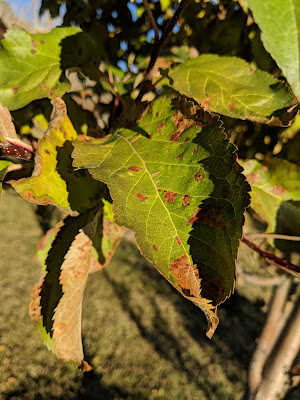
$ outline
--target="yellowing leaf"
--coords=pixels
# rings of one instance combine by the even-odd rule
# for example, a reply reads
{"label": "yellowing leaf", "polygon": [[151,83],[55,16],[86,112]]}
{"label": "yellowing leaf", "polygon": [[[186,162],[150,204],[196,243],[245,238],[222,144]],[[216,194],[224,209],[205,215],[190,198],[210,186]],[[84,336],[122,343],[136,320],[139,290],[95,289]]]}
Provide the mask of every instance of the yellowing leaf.
{"label": "yellowing leaf", "polygon": [[[103,209],[90,210],[76,217],[68,217],[47,232],[39,244],[36,256],[43,266],[43,272],[39,283],[35,285],[32,291],[32,298],[30,308],[31,317],[38,324],[45,342],[57,355],[67,361],[73,361],[84,370],[88,370],[89,366],[83,359],[83,354],[81,338],[81,311],[83,296],[88,274],[101,269],[109,263],[115,248],[123,233],[123,228],[117,226],[113,221],[113,216],[111,212],[111,204],[106,202],[104,207],[105,215]],[[104,221],[110,222],[109,228],[105,227]]]}
{"label": "yellowing leaf", "polygon": [[278,217],[279,213],[283,208],[292,206],[291,201],[299,202],[300,198],[300,167],[284,160],[274,158],[264,165],[256,160],[249,160],[242,163],[248,181],[251,185],[252,191],[251,202],[251,206],[268,224],[267,232],[276,233],[276,225],[278,222]]}
{"label": "yellowing leaf", "polygon": [[43,138],[39,139],[35,162],[35,166],[32,177],[9,182],[22,197],[31,202],[42,205],[52,204],[71,215],[75,215],[88,209],[93,207],[98,201],[103,187],[100,183],[95,181],[87,172],[82,173],[74,170],[70,156],[73,149],[72,142],[78,136],[70,120],[66,114],[66,108],[64,102],[58,98],[55,101],[50,123],[47,131]]}

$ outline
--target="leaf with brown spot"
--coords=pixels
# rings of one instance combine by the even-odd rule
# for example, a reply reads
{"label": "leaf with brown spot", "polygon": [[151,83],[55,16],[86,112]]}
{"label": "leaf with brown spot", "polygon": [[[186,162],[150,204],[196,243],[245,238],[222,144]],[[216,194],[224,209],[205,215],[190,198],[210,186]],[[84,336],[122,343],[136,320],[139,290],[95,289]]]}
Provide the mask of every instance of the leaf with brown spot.
{"label": "leaf with brown spot", "polygon": [[53,204],[65,212],[71,215],[75,215],[95,206],[98,202],[104,189],[103,184],[94,180],[87,171],[76,171],[72,166],[72,160],[70,156],[73,149],[72,141],[79,137],[66,113],[66,106],[62,99],[56,98],[54,102],[53,110],[47,131],[43,137],[39,140],[35,158],[35,167],[31,177],[9,182],[20,195],[28,201],[41,205]]}
{"label": "leaf with brown spot", "polygon": [[300,176],[300,167],[282,159],[276,158],[272,158],[264,165],[256,160],[249,160],[241,164],[245,170],[245,174],[251,186],[252,191],[251,198],[251,206],[260,216],[264,220],[268,223],[267,232],[276,233],[283,233],[291,235],[300,235],[300,229],[295,224],[295,220],[299,219],[298,213],[296,212],[297,204],[300,200],[300,192],[299,188]]}
{"label": "leaf with brown spot", "polygon": [[[60,43],[63,38],[78,33],[78,29],[74,27],[61,27],[52,29],[51,32],[40,34],[30,34],[25,29],[15,27],[7,30],[1,43],[0,60],[0,102],[10,110],[20,109],[34,100],[44,98],[50,96],[60,97],[70,89],[70,83],[62,73],[61,64],[61,48]],[[48,46],[44,46],[44,39]],[[48,93],[52,91],[52,96]],[[3,83],[7,83],[4,87]]]}
{"label": "leaf with brown spot", "polygon": [[[188,60],[182,63],[169,72],[169,76],[172,80],[172,88],[187,96],[191,97],[203,107],[205,111],[216,112],[220,114],[235,118],[247,119],[266,123],[272,119],[272,115],[275,111],[290,107],[295,98],[285,85],[264,71],[257,70],[249,71],[250,65],[245,61],[236,57],[221,56],[213,54],[203,54],[198,57]],[[282,125],[279,119],[273,122]]]}
{"label": "leaf with brown spot", "polygon": [[32,291],[30,310],[32,318],[38,324],[45,342],[60,358],[80,364],[83,360],[83,354],[81,336],[81,311],[83,295],[90,266],[90,260],[92,245],[92,239],[95,229],[95,219],[98,211],[96,207],[77,217],[68,217],[47,233],[40,243],[36,256],[43,266],[43,272],[39,283],[35,285]]}
{"label": "leaf with brown spot", "polygon": [[[143,255],[155,265],[177,290],[200,307],[208,318],[209,336],[217,325],[216,306],[222,302],[232,293],[235,280],[235,261],[241,236],[245,207],[249,204],[248,186],[236,161],[235,148],[228,141],[221,126],[221,122],[209,115],[193,103],[182,98],[161,97],[153,102],[138,123],[133,129],[119,129],[103,140],[99,140],[92,143],[74,143],[74,165],[79,168],[87,168],[94,178],[107,184],[113,201],[113,206],[116,222],[135,231],[137,243]],[[135,173],[130,170],[129,166],[142,166],[142,173]],[[162,137],[157,128],[163,121],[165,123]],[[205,295],[200,297],[200,273]],[[180,280],[178,274],[183,267],[184,281]],[[197,181],[194,176],[206,177]],[[154,179],[159,171],[159,180]],[[141,132],[135,142],[137,132]],[[194,154],[195,147],[199,150]],[[184,155],[177,159],[178,154]],[[151,140],[147,139],[151,133]]]}
{"label": "leaf with brown spot", "polygon": [[36,256],[43,266],[43,271],[40,281],[34,286],[31,296],[30,313],[33,320],[38,324],[45,342],[59,357],[67,361],[72,361],[79,365],[83,363],[83,356],[81,336],[81,311],[83,296],[88,274],[101,269],[108,264],[123,233],[124,229],[114,222],[110,203],[105,202],[103,209],[92,209],[77,217],[68,217],[47,232],[39,244]]}

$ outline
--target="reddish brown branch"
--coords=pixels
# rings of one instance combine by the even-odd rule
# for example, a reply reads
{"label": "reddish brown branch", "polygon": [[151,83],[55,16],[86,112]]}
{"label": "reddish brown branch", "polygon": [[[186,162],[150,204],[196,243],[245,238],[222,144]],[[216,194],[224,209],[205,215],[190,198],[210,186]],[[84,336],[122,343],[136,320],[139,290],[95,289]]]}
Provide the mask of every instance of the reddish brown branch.
{"label": "reddish brown branch", "polygon": [[[267,262],[271,263],[282,269],[284,268],[285,272],[289,272],[290,273],[293,271],[292,275],[297,276],[299,277],[300,271],[300,267],[297,266],[293,264],[288,261],[283,259],[276,256],[272,253],[261,248],[255,244],[244,237],[243,236],[242,241],[243,242],[255,251],[258,252],[261,256],[265,258]],[[296,273],[297,275],[294,274]]]}
{"label": "reddish brown branch", "polygon": [[149,81],[151,77],[153,69],[155,65],[157,59],[161,51],[167,42],[169,38],[182,13],[190,0],[182,0],[178,6],[171,20],[162,34],[161,38],[157,41],[154,44],[152,55],[146,71],[139,95],[137,97],[136,101],[140,101],[144,95],[147,91],[149,86]]}

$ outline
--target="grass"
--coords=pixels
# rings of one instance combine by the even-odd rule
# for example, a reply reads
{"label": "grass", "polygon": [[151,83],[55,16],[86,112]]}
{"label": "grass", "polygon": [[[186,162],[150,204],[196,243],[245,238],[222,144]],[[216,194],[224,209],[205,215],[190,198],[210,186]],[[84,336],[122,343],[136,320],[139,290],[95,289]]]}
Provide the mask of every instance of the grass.
{"label": "grass", "polygon": [[95,367],[92,372],[84,374],[66,365],[45,348],[35,325],[31,322],[28,312],[31,286],[39,279],[40,266],[31,258],[42,233],[34,213],[34,206],[25,202],[12,191],[6,191],[3,195],[0,211],[1,250],[0,267],[1,280],[0,287],[0,400],[36,399],[117,399],[215,400],[219,399],[242,400],[246,390],[248,364],[265,317],[259,306],[249,296],[235,294],[219,309],[220,325],[211,341],[205,337],[206,321],[201,311],[178,294],[139,253],[133,243],[124,240],[118,248],[110,265],[101,272],[91,275],[88,282],[83,309],[83,341],[86,360]]}

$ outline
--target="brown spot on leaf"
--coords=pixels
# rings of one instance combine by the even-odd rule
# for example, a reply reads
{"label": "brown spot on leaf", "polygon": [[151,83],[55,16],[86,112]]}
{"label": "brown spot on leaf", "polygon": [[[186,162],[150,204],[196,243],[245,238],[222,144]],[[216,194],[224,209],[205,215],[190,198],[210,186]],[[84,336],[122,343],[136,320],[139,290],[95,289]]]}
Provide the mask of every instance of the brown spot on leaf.
{"label": "brown spot on leaf", "polygon": [[46,43],[42,40],[40,40],[40,43],[44,45]]}
{"label": "brown spot on leaf", "polygon": [[141,193],[139,193],[137,192],[136,194],[139,200],[141,201],[145,201],[147,198],[147,196],[146,196]]}
{"label": "brown spot on leaf", "polygon": [[250,67],[248,70],[248,72],[252,74],[254,71],[254,69]]}
{"label": "brown spot on leaf", "polygon": [[188,137],[186,137],[185,142],[189,142],[190,140],[190,138]]}
{"label": "brown spot on leaf", "polygon": [[165,126],[165,122],[161,122],[157,127],[157,131],[160,133],[161,133],[162,136],[164,134],[160,132],[163,130],[161,129]]}
{"label": "brown spot on leaf", "polygon": [[177,159],[181,159],[182,158],[182,154],[179,154],[177,157]]}
{"label": "brown spot on leaf", "polygon": [[203,180],[205,176],[205,175],[199,172],[199,174],[198,172],[195,176],[195,180],[198,181]]}
{"label": "brown spot on leaf", "polygon": [[78,366],[78,369],[84,372],[88,372],[92,370],[93,368],[93,367],[89,365],[86,361],[83,360]]}
{"label": "brown spot on leaf", "polygon": [[193,150],[193,154],[196,154],[198,151],[198,147],[197,147]]}
{"label": "brown spot on leaf", "polygon": [[182,206],[186,206],[190,204],[190,203],[189,199],[190,201],[191,196],[187,194],[186,193],[183,197]]}
{"label": "brown spot on leaf", "polygon": [[31,52],[30,50],[31,54],[36,54],[36,50],[32,49],[31,48]]}
{"label": "brown spot on leaf", "polygon": [[143,168],[141,168],[137,166],[132,166],[128,167],[128,169],[136,172],[142,169]]}
{"label": "brown spot on leaf", "polygon": [[259,182],[259,176],[257,172],[252,172],[254,173],[249,174],[247,177],[248,182],[251,184],[256,183],[258,180]]}
{"label": "brown spot on leaf", "polygon": [[6,86],[8,82],[6,81],[7,82],[3,82],[2,85],[5,86]]}
{"label": "brown spot on leaf", "polygon": [[232,109],[236,108],[235,104],[228,104],[228,109]]}
{"label": "brown spot on leaf", "polygon": [[154,243],[153,248],[156,252],[158,249],[156,245]]}
{"label": "brown spot on leaf", "polygon": [[13,93],[15,93],[15,95],[18,91],[19,89],[20,88],[16,87],[12,89]]}
{"label": "brown spot on leaf", "polygon": [[210,109],[211,103],[207,100],[197,100],[199,99],[196,100],[199,105],[205,110],[203,111],[210,111]]}
{"label": "brown spot on leaf", "polygon": [[49,150],[47,149],[45,149],[45,153],[49,155],[51,154]]}
{"label": "brown spot on leaf", "polygon": [[191,265],[186,254],[173,260],[170,265],[169,269],[171,273],[176,280],[181,289],[185,289],[188,290],[190,295],[196,297],[200,297],[200,283],[199,274],[197,269],[195,265]]}
{"label": "brown spot on leaf", "polygon": [[43,83],[39,85],[38,84],[37,89],[48,89],[49,88],[47,84]]}
{"label": "brown spot on leaf", "polygon": [[285,194],[287,191],[288,190],[284,187],[280,185],[275,185],[271,187],[270,187],[269,191],[272,195],[277,196],[279,196]]}
{"label": "brown spot on leaf", "polygon": [[55,93],[51,90],[50,92],[49,90],[49,96],[53,96],[54,94]]}
{"label": "brown spot on leaf", "polygon": [[170,140],[171,141],[178,142],[182,133],[188,128],[193,125],[195,125],[195,120],[184,115],[182,113],[180,110],[176,110],[176,111],[173,116],[173,120],[176,128],[175,132],[171,135]]}
{"label": "brown spot on leaf", "polygon": [[178,194],[171,191],[168,191],[164,190],[164,198],[167,203],[172,203],[174,202],[177,195]]}
{"label": "brown spot on leaf", "polygon": [[31,41],[32,46],[36,48],[37,46],[37,42],[33,40],[32,43]]}
{"label": "brown spot on leaf", "polygon": [[212,226],[212,227],[220,229],[226,233],[227,229],[225,224],[223,220],[223,217],[224,207],[220,205],[218,205],[209,207],[208,206],[198,207],[196,211],[194,212],[193,216],[188,219],[187,224],[191,225],[195,223]]}
{"label": "brown spot on leaf", "polygon": [[175,238],[175,239],[179,246],[180,245],[182,244],[180,239],[177,235]]}
{"label": "brown spot on leaf", "polygon": [[197,221],[198,219],[198,213],[201,209],[198,207],[192,216],[188,219],[187,224],[191,225]]}
{"label": "brown spot on leaf", "polygon": [[168,152],[171,151],[171,148],[168,148],[167,150]]}

